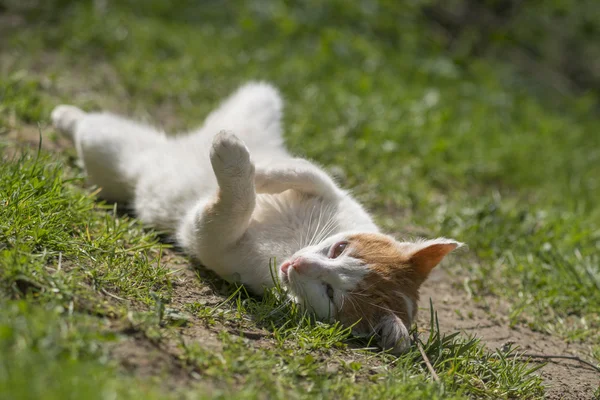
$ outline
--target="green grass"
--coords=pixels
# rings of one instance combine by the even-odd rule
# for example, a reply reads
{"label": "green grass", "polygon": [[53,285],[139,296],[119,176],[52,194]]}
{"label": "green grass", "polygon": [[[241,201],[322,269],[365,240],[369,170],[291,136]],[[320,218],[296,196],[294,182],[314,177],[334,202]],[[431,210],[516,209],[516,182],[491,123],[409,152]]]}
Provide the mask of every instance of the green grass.
{"label": "green grass", "polygon": [[[72,307],[85,307],[91,290],[116,290],[127,297],[147,304],[151,302],[151,292],[165,291],[168,287],[167,270],[161,267],[156,253],[162,250],[155,235],[143,231],[139,223],[126,216],[115,220],[102,204],[95,204],[93,196],[73,186],[81,178],[64,176],[62,165],[57,159],[46,154],[26,151],[25,155],[5,158],[1,168],[2,181],[0,188],[2,199],[1,219],[2,237],[0,264],[0,283],[4,294],[13,297],[29,295],[38,298],[48,296],[54,300],[59,299]],[[82,304],[71,304],[77,298]],[[153,249],[146,253],[143,249]]]}
{"label": "green grass", "polygon": [[[263,326],[272,332],[272,344],[266,348],[248,347],[247,340],[223,331],[219,336],[223,349],[218,353],[204,347],[201,342],[185,341],[176,328],[187,320],[170,312],[165,306],[170,296],[169,269],[160,265],[160,246],[152,234],[141,231],[137,224],[126,216],[110,215],[85,192],[72,184],[79,180],[70,177],[53,156],[27,149],[25,155],[8,159],[2,164],[2,206],[1,213],[3,241],[1,273],[2,293],[0,300],[0,341],[3,357],[0,367],[0,387],[13,398],[66,398],[136,398],[171,397],[154,382],[139,381],[128,375],[115,376],[116,366],[106,351],[106,345],[123,340],[123,330],[114,328],[125,323],[150,341],[157,343],[179,342],[181,362],[191,371],[202,374],[203,382],[193,387],[209,397],[240,398],[334,397],[387,398],[410,392],[414,398],[453,398],[465,393],[490,397],[540,393],[539,380],[525,364],[514,360],[511,354],[486,354],[476,340],[439,336],[434,326],[424,345],[443,383],[430,383],[418,350],[414,350],[400,358],[346,349],[347,343],[355,342],[347,329],[313,321],[288,303],[282,303],[277,292],[260,300],[249,297],[243,290],[236,290],[219,306],[208,308],[190,303],[186,310],[209,325],[246,327]],[[111,291],[137,302],[147,311],[129,311],[120,303],[111,303]],[[358,342],[358,349],[369,345],[365,342]],[[247,315],[255,316],[253,322],[248,321]],[[178,393],[192,396],[194,391]],[[335,370],[326,370],[333,363]]]}
{"label": "green grass", "polygon": [[116,340],[114,336],[103,332],[102,323],[96,319],[78,313],[69,315],[55,307],[33,305],[25,301],[12,301],[0,300],[0,348],[2,355],[0,362],[0,398],[21,399],[47,398],[52,399],[75,399],[88,398],[92,399],[121,398],[136,399],[141,397],[152,399],[161,397],[155,386],[136,380],[115,379],[118,369],[110,361],[102,349],[106,343]]}
{"label": "green grass", "polygon": [[[125,383],[113,378],[116,369],[107,358],[102,344],[113,342],[118,338],[106,326],[110,319],[124,318],[127,309],[110,303],[107,294],[114,291],[143,304],[153,304],[152,293],[167,293],[169,288],[168,271],[160,266],[156,253],[162,250],[154,234],[144,232],[136,221],[126,217],[114,219],[89,194],[74,186],[80,179],[69,175],[56,157],[31,149],[20,155],[4,155],[0,169],[0,199],[0,232],[2,239],[0,246],[0,347],[3,355],[0,365],[0,392],[14,398],[108,398],[115,394],[129,398],[137,398],[144,390],[134,391]],[[143,396],[157,397],[151,391]]]}
{"label": "green grass", "polygon": [[[375,2],[303,2],[293,6],[284,2],[181,3],[178,8],[163,0],[108,2],[47,1],[32,5],[6,0],[6,12],[20,20],[18,29],[0,31],[0,135],[23,131],[35,141],[38,128],[44,141],[55,146],[58,138],[46,124],[53,105],[71,102],[87,109],[108,108],[175,129],[191,128],[200,122],[217,101],[247,79],[266,79],[279,86],[286,100],[286,138],[292,150],[316,160],[336,173],[372,211],[385,229],[402,234],[446,235],[468,243],[470,251],[448,270],[478,300],[492,294],[508,300],[510,323],[589,343],[600,361],[600,274],[598,255],[600,244],[600,138],[596,96],[553,96],[552,101],[533,96],[513,68],[498,61],[459,57],[442,49],[445,42],[424,20],[419,3]],[[222,330],[260,327],[270,333],[267,347],[254,347],[234,334],[220,333],[221,353],[183,339],[180,328],[187,320],[170,313],[171,272],[162,262],[166,246],[131,218],[94,199],[93,188],[87,190],[70,150],[55,154],[33,148],[15,149],[14,139],[2,138],[3,157],[0,171],[0,347],[7,356],[0,361],[0,393],[14,393],[13,398],[35,398],[49,381],[48,398],[150,397],[170,397],[162,379],[145,381],[120,371],[105,349],[127,338],[114,325],[132,325],[145,340],[173,344],[187,372],[202,376],[174,396],[292,397],[318,397],[429,398],[538,396],[543,392],[530,367],[505,354],[483,352],[480,342],[460,337],[440,338],[434,326],[424,344],[442,382],[433,383],[416,349],[399,359],[346,348],[369,345],[351,338],[342,328],[314,323],[270,298],[260,301],[226,287],[223,292],[232,299],[220,306],[190,303],[185,309],[196,323]],[[20,376],[36,378],[26,386]]]}

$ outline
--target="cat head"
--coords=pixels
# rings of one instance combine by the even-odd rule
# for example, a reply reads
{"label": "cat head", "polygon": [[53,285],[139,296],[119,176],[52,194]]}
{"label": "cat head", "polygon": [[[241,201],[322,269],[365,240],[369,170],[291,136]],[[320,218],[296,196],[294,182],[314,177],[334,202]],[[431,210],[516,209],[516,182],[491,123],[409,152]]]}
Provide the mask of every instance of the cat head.
{"label": "cat head", "polygon": [[386,235],[375,233],[342,233],[331,237],[316,245],[303,248],[279,266],[279,277],[298,303],[312,310],[320,319],[332,321],[337,320],[348,326],[354,325],[354,331],[359,334],[378,335],[380,346],[395,353],[403,352],[410,345],[409,330],[416,315],[419,296],[419,288],[434,267],[450,252],[463,244],[453,240],[442,238],[412,242],[399,242]]}

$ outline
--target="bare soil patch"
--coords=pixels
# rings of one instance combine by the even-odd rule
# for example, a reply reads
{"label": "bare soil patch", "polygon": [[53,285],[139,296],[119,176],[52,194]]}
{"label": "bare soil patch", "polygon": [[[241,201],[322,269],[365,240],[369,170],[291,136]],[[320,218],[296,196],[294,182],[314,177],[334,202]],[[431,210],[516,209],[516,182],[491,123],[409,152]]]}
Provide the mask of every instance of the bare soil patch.
{"label": "bare soil patch", "polygon": [[[420,306],[422,310],[419,316],[420,324],[425,325],[429,323],[427,310],[431,299],[439,319],[440,329],[443,333],[464,332],[465,334],[478,337],[490,350],[501,349],[510,344],[520,347],[518,352],[549,356],[561,355],[576,356],[593,363],[589,356],[591,352],[590,346],[583,343],[571,343],[550,335],[534,331],[524,326],[510,327],[506,311],[509,307],[500,299],[491,297],[485,298],[485,310],[481,303],[475,303],[464,290],[458,289],[452,279],[439,267],[422,287]],[[592,399],[595,390],[600,386],[600,373],[592,368],[574,360],[556,359],[552,360],[531,358],[531,362],[549,362],[538,372],[546,383],[546,399]]]}

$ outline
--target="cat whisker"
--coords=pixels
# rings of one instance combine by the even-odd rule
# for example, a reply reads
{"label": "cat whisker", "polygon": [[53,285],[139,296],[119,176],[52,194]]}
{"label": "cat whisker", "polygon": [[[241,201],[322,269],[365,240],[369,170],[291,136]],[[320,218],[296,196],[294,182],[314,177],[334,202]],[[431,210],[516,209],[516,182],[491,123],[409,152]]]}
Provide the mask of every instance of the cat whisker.
{"label": "cat whisker", "polygon": [[320,231],[316,231],[316,238],[315,243],[320,243],[323,239],[331,234],[337,227],[337,222],[334,215],[329,212],[330,206],[327,206],[325,209],[329,215],[329,217],[326,222],[323,226]]}
{"label": "cat whisker", "polygon": [[354,291],[353,290],[352,295],[366,296],[364,297],[368,296],[363,293],[368,292],[369,292],[371,288],[375,287],[378,284],[374,283],[371,283],[369,286],[363,287],[358,291]]}
{"label": "cat whisker", "polygon": [[336,220],[332,218],[332,221],[330,227],[329,226],[328,230],[324,231],[320,238],[320,241],[327,237],[332,233],[338,228],[337,222]]}
{"label": "cat whisker", "polygon": [[[313,203],[311,210],[308,221],[308,225],[306,233],[306,239],[308,239],[311,231],[313,219],[313,215],[316,207]],[[305,241],[303,244],[303,247],[307,247],[309,244],[310,243]]]}
{"label": "cat whisker", "polygon": [[375,304],[371,302],[368,303],[368,305],[378,308],[391,313],[394,313],[394,311],[387,307],[385,307]]}
{"label": "cat whisker", "polygon": [[323,239],[331,234],[337,227],[337,222],[335,218],[334,219],[335,215],[330,215],[330,216],[326,223],[323,227],[317,239],[317,243],[320,243]]}
{"label": "cat whisker", "polygon": [[310,241],[309,246],[311,246],[315,244],[314,241],[316,236],[319,231],[321,224],[322,217],[323,207],[319,207],[319,213],[317,221],[317,225],[314,231]]}
{"label": "cat whisker", "polygon": [[290,280],[290,284],[291,284],[293,290],[302,301],[302,307],[306,308],[306,307],[308,303],[308,297],[306,293],[305,287],[302,285],[296,284]]}
{"label": "cat whisker", "polygon": [[[320,243],[323,239],[325,237],[324,233],[328,231],[333,221],[333,217],[330,212],[331,205],[326,206],[322,206],[320,210],[319,221],[319,225],[315,231],[314,235],[315,239],[313,244]],[[327,215],[328,213],[329,217],[323,225],[320,229],[321,224],[320,223],[323,217],[323,211]]]}
{"label": "cat whisker", "polygon": [[369,320],[366,316],[360,304],[353,300],[351,296],[348,296],[348,299],[351,305],[353,306],[354,310],[357,314],[361,320],[365,320],[371,327],[372,329],[372,326]]}
{"label": "cat whisker", "polygon": [[285,309],[292,301],[292,299],[288,296],[286,296],[286,299],[279,305],[270,311],[270,314],[274,314],[280,311]]}

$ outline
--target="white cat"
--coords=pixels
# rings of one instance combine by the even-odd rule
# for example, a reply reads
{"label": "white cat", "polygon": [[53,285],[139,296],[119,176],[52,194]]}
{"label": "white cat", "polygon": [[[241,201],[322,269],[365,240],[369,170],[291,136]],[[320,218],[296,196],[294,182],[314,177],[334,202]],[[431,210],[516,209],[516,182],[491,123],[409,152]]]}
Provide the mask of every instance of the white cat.
{"label": "white cat", "polygon": [[276,277],[294,300],[312,310],[322,320],[339,320],[359,333],[379,335],[381,346],[398,354],[410,344],[408,331],[417,312],[418,290],[431,269],[461,243],[444,238],[415,242],[399,242],[379,232],[371,217],[349,193],[339,188],[327,173],[314,163],[290,155],[284,146],[281,131],[282,101],[277,91],[267,83],[247,83],[207,117],[203,126],[196,131],[178,136],[167,136],[154,128],[107,113],[86,113],[73,106],[63,105],[56,107],[51,116],[55,127],[72,138],[91,183],[102,188],[100,196],[108,200],[132,205],[138,218],[148,225],[174,234],[185,251],[226,280],[242,283],[257,294],[274,285],[270,262],[278,261]]}

